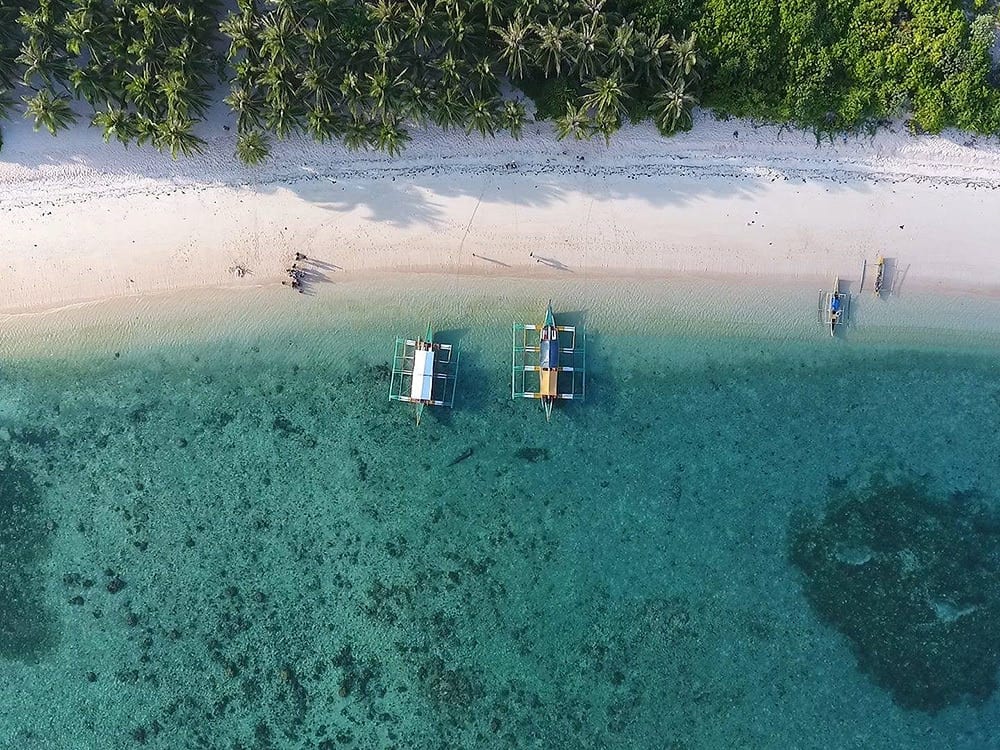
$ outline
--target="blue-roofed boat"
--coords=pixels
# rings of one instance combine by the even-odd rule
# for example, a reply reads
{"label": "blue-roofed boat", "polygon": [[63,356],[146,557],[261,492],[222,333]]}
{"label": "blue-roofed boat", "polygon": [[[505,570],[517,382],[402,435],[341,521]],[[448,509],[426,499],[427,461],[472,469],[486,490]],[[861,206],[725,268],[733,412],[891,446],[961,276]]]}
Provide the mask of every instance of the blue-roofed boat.
{"label": "blue-roofed boat", "polygon": [[[536,398],[541,400],[547,421],[550,417],[554,403],[561,399],[583,400],[585,396],[585,333],[576,326],[557,326],[550,300],[542,325],[514,324],[512,342],[512,398]],[[537,388],[534,378],[537,372]]]}
{"label": "blue-roofed boat", "polygon": [[850,312],[851,297],[850,292],[841,292],[839,277],[836,277],[832,290],[821,290],[819,299],[818,312],[819,321],[829,327],[830,335],[835,337],[837,327],[847,323]]}

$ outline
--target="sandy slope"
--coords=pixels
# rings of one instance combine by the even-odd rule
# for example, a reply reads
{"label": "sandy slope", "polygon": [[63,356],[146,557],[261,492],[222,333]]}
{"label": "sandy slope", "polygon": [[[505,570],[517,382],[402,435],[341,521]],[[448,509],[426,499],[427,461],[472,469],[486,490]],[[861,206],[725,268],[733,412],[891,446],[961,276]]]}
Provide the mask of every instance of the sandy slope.
{"label": "sandy slope", "polygon": [[203,156],[175,161],[152,150],[105,145],[96,129],[79,127],[54,139],[22,122],[5,125],[5,146],[0,155],[0,310],[44,309],[79,300],[192,287],[278,284],[296,251],[309,255],[314,283],[385,269],[516,275],[691,272],[843,277],[858,284],[864,258],[887,255],[898,293],[930,285],[1000,292],[1000,266],[993,247],[1000,228],[1000,144],[959,134],[914,138],[899,129],[817,145],[813,135],[699,115],[693,132],[665,140],[646,127],[626,128],[612,144],[557,142],[546,123],[531,126],[521,142],[502,137],[489,141],[436,131],[418,133],[401,159],[298,140],[277,144],[270,164],[250,171],[233,158],[234,131],[221,110],[203,126],[209,146]]}

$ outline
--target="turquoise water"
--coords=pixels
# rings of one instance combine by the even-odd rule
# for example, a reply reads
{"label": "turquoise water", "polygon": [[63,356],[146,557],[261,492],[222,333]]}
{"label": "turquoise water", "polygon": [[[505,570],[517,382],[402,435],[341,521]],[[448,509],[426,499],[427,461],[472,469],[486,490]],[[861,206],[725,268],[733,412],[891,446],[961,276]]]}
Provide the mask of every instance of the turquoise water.
{"label": "turquoise water", "polygon": [[[509,328],[483,316],[443,320],[441,336],[464,350],[456,409],[427,415],[418,429],[408,408],[386,400],[392,338],[421,331],[427,316],[420,308],[387,321],[275,330],[251,327],[228,339],[115,346],[70,356],[9,358],[0,371],[0,573],[0,681],[0,748],[877,748],[986,748],[993,741],[1000,703],[992,690],[952,695],[940,705],[913,708],[860,654],[858,641],[806,593],[811,580],[790,552],[796,528],[821,522],[841,497],[872,492],[873,482],[910,482],[958,518],[985,518],[1000,498],[1000,374],[995,353],[939,343],[893,349],[822,334],[652,332],[639,309],[619,328],[591,324],[588,403],[559,407],[547,425],[537,403],[509,400]],[[963,566],[955,563],[939,588],[942,628],[996,611],[990,590],[967,617],[957,594]],[[909,586],[928,565],[915,537],[905,539]],[[954,533],[990,550],[993,534],[971,522]],[[864,551],[838,549],[848,572],[865,569]],[[999,627],[980,620],[975,636],[996,643]],[[940,626],[905,622],[911,636]],[[838,612],[871,605],[845,599]]]}

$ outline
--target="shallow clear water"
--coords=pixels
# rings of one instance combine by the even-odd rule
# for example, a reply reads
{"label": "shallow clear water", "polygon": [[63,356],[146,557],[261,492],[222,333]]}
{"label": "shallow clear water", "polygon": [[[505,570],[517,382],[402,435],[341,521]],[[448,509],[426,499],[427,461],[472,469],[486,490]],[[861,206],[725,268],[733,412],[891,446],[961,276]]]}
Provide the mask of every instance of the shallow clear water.
{"label": "shallow clear water", "polygon": [[932,345],[894,349],[821,335],[654,330],[655,310],[635,308],[618,328],[590,326],[588,403],[558,408],[547,425],[538,404],[509,400],[509,327],[492,313],[447,317],[441,336],[462,346],[462,370],[455,410],[427,415],[418,429],[407,406],[386,401],[392,337],[421,331],[427,312],[419,307],[376,323],[340,317],[335,328],[244,328],[230,339],[146,344],[53,359],[15,358],[3,365],[0,398],[3,527],[0,656],[0,746],[22,748],[202,747],[207,748],[465,748],[986,747],[1000,710],[997,696],[929,712],[904,709],[858,668],[850,642],[811,610],[788,550],[793,517],[821,513],[834,494],[864,488],[874,476],[916,479],[940,497],[975,495],[992,505],[1000,495],[1000,373],[994,353]]}

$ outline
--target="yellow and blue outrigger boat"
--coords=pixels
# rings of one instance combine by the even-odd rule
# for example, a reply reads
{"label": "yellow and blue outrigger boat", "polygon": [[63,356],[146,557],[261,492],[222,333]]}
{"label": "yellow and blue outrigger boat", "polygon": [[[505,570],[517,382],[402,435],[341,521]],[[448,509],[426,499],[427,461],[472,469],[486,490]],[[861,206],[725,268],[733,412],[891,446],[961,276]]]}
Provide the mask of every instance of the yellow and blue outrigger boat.
{"label": "yellow and blue outrigger boat", "polygon": [[389,393],[389,399],[414,404],[416,408],[416,421],[418,426],[425,407],[430,406],[453,407],[460,353],[450,344],[435,342],[432,327],[428,324],[425,337],[415,339],[397,338],[395,342]]}
{"label": "yellow and blue outrigger boat", "polygon": [[[556,324],[550,300],[542,325],[514,323],[512,338],[512,398],[532,398],[541,399],[547,421],[551,416],[552,407],[557,399],[580,400],[585,399],[586,376],[585,353],[585,331],[575,326],[560,326]],[[537,389],[533,379],[537,372]]]}
{"label": "yellow and blue outrigger boat", "polygon": [[875,277],[873,287],[874,295],[878,298],[882,297],[883,286],[885,279],[885,274],[886,262],[884,257],[880,255],[877,259]]}

